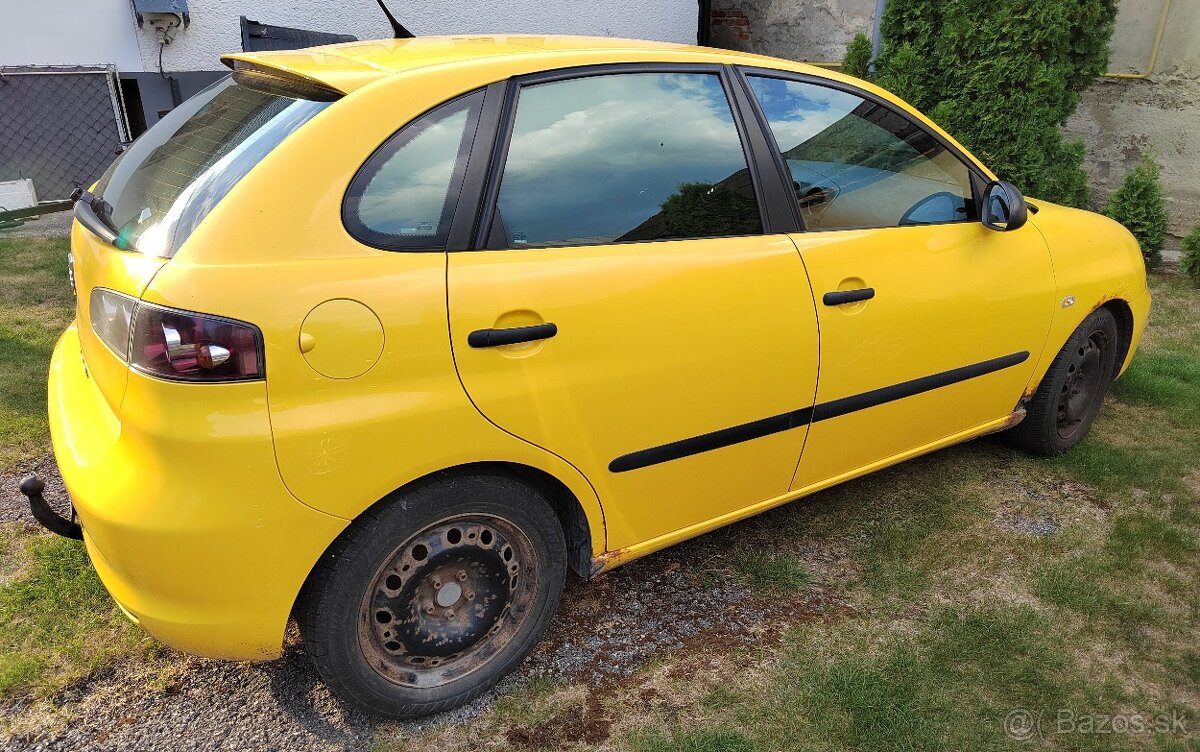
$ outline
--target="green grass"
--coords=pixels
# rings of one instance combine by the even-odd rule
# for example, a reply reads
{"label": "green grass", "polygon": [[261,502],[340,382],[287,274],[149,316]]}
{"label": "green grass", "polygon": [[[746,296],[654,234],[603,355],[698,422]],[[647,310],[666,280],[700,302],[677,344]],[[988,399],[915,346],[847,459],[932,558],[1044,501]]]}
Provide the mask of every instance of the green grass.
{"label": "green grass", "polygon": [[74,298],[69,286],[66,261],[68,242],[65,238],[43,239],[0,239],[0,471],[9,469],[19,461],[48,450],[48,430],[46,422],[46,378],[50,355],[57,338],[73,316]]}
{"label": "green grass", "polygon": [[125,619],[99,582],[79,542],[45,535],[30,536],[16,532],[14,527],[3,528],[8,554],[23,564],[13,577],[0,586],[0,698],[28,695],[50,695],[63,686],[110,662],[115,657],[148,648],[151,640]]}
{"label": "green grass", "polygon": [[753,591],[761,593],[784,593],[790,591],[801,590],[813,583],[813,577],[801,559],[793,553],[779,551],[775,552],[746,551],[735,555],[732,559],[733,566],[738,575]]}
{"label": "green grass", "polygon": [[[917,622],[915,633],[893,633],[880,643],[864,624],[801,627],[788,638],[784,660],[766,687],[744,692],[738,699],[722,701],[720,716],[706,720],[746,735],[745,749],[858,750],[865,752],[1020,749],[1021,743],[1006,738],[1002,723],[1011,710],[1024,709],[1050,719],[1061,708],[1097,713],[1141,707],[1145,699],[1113,683],[1091,683],[1077,668],[1068,642],[1060,635],[1052,619],[1027,606],[936,608]],[[1136,741],[1075,737],[1064,739],[1069,748],[1133,749]],[[812,645],[828,645],[835,638],[839,649],[832,656]],[[683,749],[664,744],[657,749]]]}
{"label": "green grass", "polygon": [[758,748],[747,736],[737,730],[701,728],[703,729],[679,730],[668,733],[657,731],[640,734],[634,737],[632,745],[637,752],[752,752]]}
{"label": "green grass", "polygon": [[[40,533],[28,534],[16,522],[0,525],[0,548],[4,553],[4,564],[0,569],[0,700],[26,696],[50,696],[66,685],[119,658],[148,648],[152,641],[126,620],[103,589],[80,543]],[[46,382],[50,356],[56,339],[73,317],[74,298],[67,278],[67,238],[0,238],[0,471],[12,469],[17,463],[49,453],[49,438],[46,417]]]}

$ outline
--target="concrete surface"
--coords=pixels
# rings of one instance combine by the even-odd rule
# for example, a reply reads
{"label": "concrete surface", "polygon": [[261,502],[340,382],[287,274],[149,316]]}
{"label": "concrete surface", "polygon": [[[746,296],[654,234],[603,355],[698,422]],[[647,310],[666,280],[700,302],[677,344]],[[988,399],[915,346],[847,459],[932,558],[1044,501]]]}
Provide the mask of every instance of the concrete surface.
{"label": "concrete surface", "polygon": [[1167,203],[1170,233],[1176,242],[1200,222],[1200,99],[1200,61],[1199,57],[1189,63],[1176,66],[1169,72],[1156,74],[1148,80],[1102,79],[1083,94],[1078,110],[1066,124],[1065,131],[1084,140],[1088,150],[1084,166],[1093,189],[1093,208],[1103,208],[1109,194],[1118,187],[1147,148],[1156,156],[1161,168],[1161,179]]}

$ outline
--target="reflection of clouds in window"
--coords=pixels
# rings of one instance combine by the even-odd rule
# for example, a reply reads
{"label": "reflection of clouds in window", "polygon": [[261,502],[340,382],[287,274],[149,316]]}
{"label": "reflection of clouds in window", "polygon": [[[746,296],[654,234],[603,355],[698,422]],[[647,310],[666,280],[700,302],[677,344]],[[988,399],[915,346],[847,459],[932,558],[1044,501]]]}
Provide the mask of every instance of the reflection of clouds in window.
{"label": "reflection of clouds in window", "polygon": [[384,163],[366,186],[358,206],[358,215],[361,222],[374,231],[391,235],[437,235],[468,113],[463,109],[426,129],[402,147]]}
{"label": "reflection of clouds in window", "polygon": [[664,202],[686,182],[720,183],[747,165],[719,77],[709,74],[657,74],[641,73],[589,77],[527,87],[521,93],[500,193],[500,216],[512,236],[522,235],[529,244],[589,238],[611,241],[658,213]]}
{"label": "reflection of clouds in window", "polygon": [[954,222],[971,218],[969,169],[925,130],[891,108],[833,88],[810,83],[750,76],[749,80],[795,182],[801,214],[807,229],[843,229]]}
{"label": "reflection of clouds in window", "polygon": [[752,76],[749,81],[769,122],[773,134],[781,150],[787,152],[824,131],[853,111],[864,101],[860,98],[842,91],[776,79]]}

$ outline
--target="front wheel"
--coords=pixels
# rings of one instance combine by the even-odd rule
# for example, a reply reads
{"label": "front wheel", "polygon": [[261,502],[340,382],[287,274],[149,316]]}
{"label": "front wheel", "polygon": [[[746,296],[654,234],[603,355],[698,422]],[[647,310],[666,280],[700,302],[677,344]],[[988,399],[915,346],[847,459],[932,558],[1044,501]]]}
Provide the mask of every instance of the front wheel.
{"label": "front wheel", "polygon": [[1118,346],[1118,331],[1115,319],[1109,310],[1101,308],[1089,315],[1059,352],[1027,406],[1025,419],[1005,434],[1013,443],[1036,454],[1055,456],[1070,449],[1085,436],[1099,411],[1108,387],[1115,375]]}
{"label": "front wheel", "polygon": [[552,619],[565,580],[566,546],[561,526],[545,499],[528,487],[502,475],[445,476],[384,501],[354,521],[322,559],[305,589],[298,612],[303,641],[320,675],[337,695],[372,713],[398,718],[414,717],[448,709],[466,703],[492,687],[530,652]]}

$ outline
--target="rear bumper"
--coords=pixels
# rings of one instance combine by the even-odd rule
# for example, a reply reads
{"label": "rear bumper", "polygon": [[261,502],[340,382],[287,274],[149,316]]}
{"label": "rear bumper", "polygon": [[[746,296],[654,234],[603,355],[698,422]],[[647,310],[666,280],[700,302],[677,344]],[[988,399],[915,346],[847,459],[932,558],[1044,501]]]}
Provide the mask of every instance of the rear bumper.
{"label": "rear bumper", "polygon": [[60,338],[52,358],[49,381],[49,418],[55,456],[82,526],[87,550],[104,585],[126,613],[164,643],[189,653],[216,658],[258,660],[279,656],[288,615],[309,570],[347,522],[301,504],[283,486],[275,462],[266,402],[266,387],[262,382],[213,385],[174,384],[130,373],[121,408],[115,413],[90,377],[82,359],[74,325]]}

